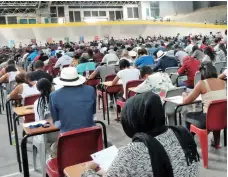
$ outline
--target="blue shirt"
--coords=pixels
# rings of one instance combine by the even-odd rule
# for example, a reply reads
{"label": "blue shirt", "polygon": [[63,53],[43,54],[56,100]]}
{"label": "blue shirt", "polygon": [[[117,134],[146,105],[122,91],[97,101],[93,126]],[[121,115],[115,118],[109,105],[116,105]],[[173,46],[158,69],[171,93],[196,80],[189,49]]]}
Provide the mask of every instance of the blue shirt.
{"label": "blue shirt", "polygon": [[153,56],[142,56],[138,58],[135,63],[136,66],[140,66],[140,68],[144,66],[151,65],[155,64],[154,63],[154,59]]}
{"label": "blue shirt", "polygon": [[155,53],[156,48],[154,47],[150,48],[148,50],[148,55],[153,56],[154,51]]}
{"label": "blue shirt", "polygon": [[95,92],[93,87],[86,85],[79,85],[81,86],[64,87],[51,93],[50,96],[50,110],[53,121],[55,125],[59,128],[61,133],[83,128],[90,127],[94,125],[93,114],[97,113],[96,112],[96,97]]}
{"label": "blue shirt", "polygon": [[51,50],[51,55],[49,56],[55,56],[56,51],[54,49],[52,52]]}
{"label": "blue shirt", "polygon": [[95,70],[96,68],[96,63],[92,62],[85,62],[87,63],[82,63],[78,65],[77,66],[76,68],[78,73],[81,75],[83,75],[83,71],[84,72],[87,70],[91,71],[89,70]]}
{"label": "blue shirt", "polygon": [[39,55],[37,50],[34,50],[30,55],[29,53],[28,60],[29,61],[33,61],[36,57],[37,56]]}
{"label": "blue shirt", "polygon": [[153,69],[154,72],[158,71],[160,69],[164,72],[166,68],[171,67],[177,67],[178,65],[178,63],[176,59],[172,57],[166,56],[165,56],[161,58],[158,62]]}

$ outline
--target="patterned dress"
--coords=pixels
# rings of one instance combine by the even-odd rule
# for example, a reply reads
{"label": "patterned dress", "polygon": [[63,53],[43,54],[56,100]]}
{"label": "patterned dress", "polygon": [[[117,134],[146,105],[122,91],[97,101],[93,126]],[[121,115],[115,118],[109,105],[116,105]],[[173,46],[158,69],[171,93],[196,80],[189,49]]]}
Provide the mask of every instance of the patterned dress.
{"label": "patterned dress", "polygon": [[[153,177],[153,175],[150,158],[149,153],[147,147],[143,143],[139,142],[133,142],[124,147],[119,149],[118,155],[113,162],[106,173],[103,177]],[[186,159],[183,151],[173,131],[171,129],[155,138],[162,144],[168,155],[170,159],[172,165],[174,177],[199,177],[198,167],[198,163],[194,162],[189,166],[187,166]],[[88,170],[83,173],[81,177],[99,177],[93,170]]]}

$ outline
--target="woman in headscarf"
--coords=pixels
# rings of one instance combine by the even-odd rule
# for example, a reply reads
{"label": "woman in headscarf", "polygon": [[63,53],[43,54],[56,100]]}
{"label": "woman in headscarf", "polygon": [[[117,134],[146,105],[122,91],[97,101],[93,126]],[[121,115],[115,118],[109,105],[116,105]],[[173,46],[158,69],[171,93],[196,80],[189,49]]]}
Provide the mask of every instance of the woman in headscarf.
{"label": "woman in headscarf", "polygon": [[[146,177],[195,177],[199,176],[198,171],[198,166],[199,156],[197,152],[196,145],[192,137],[186,129],[182,127],[169,127],[165,126],[165,118],[160,97],[153,92],[149,91],[129,98],[121,112],[121,122],[125,133],[132,139],[132,143],[129,144],[122,148],[120,148],[117,156],[112,163],[107,172],[103,172],[103,177]],[[94,169],[98,166],[89,164],[90,170],[83,173],[82,177],[94,176],[98,176]]]}

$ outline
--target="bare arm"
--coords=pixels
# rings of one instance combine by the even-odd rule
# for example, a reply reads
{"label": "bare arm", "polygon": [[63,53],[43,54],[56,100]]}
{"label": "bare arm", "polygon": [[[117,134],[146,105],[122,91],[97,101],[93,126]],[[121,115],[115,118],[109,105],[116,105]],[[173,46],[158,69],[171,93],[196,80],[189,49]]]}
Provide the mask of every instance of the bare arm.
{"label": "bare arm", "polygon": [[112,86],[117,84],[120,78],[117,76],[116,76],[112,82]]}
{"label": "bare arm", "polygon": [[4,74],[1,78],[0,76],[0,83],[2,83],[7,82],[9,78],[9,74],[8,73]]}
{"label": "bare arm", "polygon": [[227,76],[223,73],[222,73],[217,77],[220,79],[225,79]]}
{"label": "bare arm", "polygon": [[8,98],[11,99],[16,99],[21,98],[21,95],[19,94],[21,94],[23,90],[23,86],[22,85],[18,85],[9,95]]}
{"label": "bare arm", "polygon": [[186,104],[192,103],[201,93],[201,89],[202,81],[198,82],[197,84],[191,93],[190,93],[186,96],[187,95],[183,95],[184,99],[183,97],[183,103]]}

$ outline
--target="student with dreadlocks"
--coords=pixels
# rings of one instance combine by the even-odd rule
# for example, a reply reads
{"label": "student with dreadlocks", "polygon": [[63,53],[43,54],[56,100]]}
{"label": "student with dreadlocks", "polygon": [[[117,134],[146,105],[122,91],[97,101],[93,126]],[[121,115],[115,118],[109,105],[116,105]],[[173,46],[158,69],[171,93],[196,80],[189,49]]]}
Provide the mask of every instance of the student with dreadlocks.
{"label": "student with dreadlocks", "polygon": [[[52,86],[51,82],[47,79],[45,78],[39,79],[36,86],[40,93],[40,97],[35,101],[34,106],[35,121],[44,120],[50,118],[49,100],[49,96],[52,90]],[[52,144],[51,149],[50,147],[51,156],[55,156],[56,154],[56,143],[58,136],[59,133],[57,132],[53,132],[55,133],[52,133],[44,135],[39,135],[33,138],[33,145],[37,147],[40,147],[40,144],[44,144],[45,147],[49,147],[45,145],[48,144]],[[41,164],[42,166],[42,170],[45,170],[45,165],[47,164]],[[41,157],[44,153],[45,152],[39,152]],[[45,158],[47,157],[42,157]]]}
{"label": "student with dreadlocks", "polygon": [[132,142],[125,146],[119,149],[118,154],[106,172],[98,171],[96,174],[97,165],[92,162],[87,165],[87,169],[81,177],[87,177],[91,176],[96,177],[101,175],[104,177],[178,177],[199,177],[198,166],[199,156],[197,152],[197,148],[193,138],[189,132],[183,127],[169,127],[165,126],[165,117],[160,98],[158,95],[150,91],[136,95],[128,99],[121,113],[121,122],[124,131],[128,137],[132,138]]}

